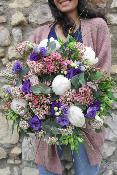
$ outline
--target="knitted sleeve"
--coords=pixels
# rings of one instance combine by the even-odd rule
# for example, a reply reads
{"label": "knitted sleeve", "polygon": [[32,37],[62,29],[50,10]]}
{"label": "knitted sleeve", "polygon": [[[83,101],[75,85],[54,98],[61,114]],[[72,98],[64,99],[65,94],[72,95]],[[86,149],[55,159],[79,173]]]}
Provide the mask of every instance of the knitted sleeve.
{"label": "knitted sleeve", "polygon": [[47,25],[40,26],[34,30],[34,31],[30,37],[29,36],[29,41],[33,42],[37,44],[43,40],[43,39],[47,39],[48,37],[48,36],[50,29],[49,24],[45,24]]}
{"label": "knitted sleeve", "polygon": [[111,69],[111,41],[110,36],[109,29],[106,22],[103,19],[99,18],[97,19],[98,25],[97,37],[96,42],[96,52],[98,59],[99,57],[99,62],[97,67],[101,68],[101,70],[105,71],[109,73],[110,73]]}

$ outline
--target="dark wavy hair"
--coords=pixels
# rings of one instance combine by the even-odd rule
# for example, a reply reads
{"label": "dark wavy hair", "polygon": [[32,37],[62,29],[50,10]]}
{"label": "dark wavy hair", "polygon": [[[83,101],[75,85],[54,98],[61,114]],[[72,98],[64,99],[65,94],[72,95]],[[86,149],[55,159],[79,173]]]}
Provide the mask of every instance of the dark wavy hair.
{"label": "dark wavy hair", "polygon": [[[63,32],[65,36],[67,36],[69,32],[69,31],[72,27],[73,30],[76,26],[75,27],[75,22],[73,20],[69,20],[68,17],[57,8],[54,2],[54,0],[48,0],[48,3],[51,10],[53,16],[55,20],[54,22],[55,24],[57,23],[61,25],[62,27]],[[77,8],[78,12],[78,16],[83,19],[89,19],[97,17],[103,18],[106,22],[105,14],[102,13],[97,10],[94,10],[88,7],[87,6],[87,0],[79,0],[78,2],[78,6]]]}

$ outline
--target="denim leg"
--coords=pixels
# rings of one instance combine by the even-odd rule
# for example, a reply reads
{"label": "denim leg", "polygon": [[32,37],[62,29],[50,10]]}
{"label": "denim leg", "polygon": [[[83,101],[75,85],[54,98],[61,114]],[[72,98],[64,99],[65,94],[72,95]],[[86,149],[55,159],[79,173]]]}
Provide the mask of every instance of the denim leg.
{"label": "denim leg", "polygon": [[[39,175],[58,175],[60,174],[53,173],[46,170],[44,166],[39,166],[37,167],[39,171]],[[57,148],[59,157],[61,157],[62,154],[64,150],[62,147],[59,147]]]}
{"label": "denim leg", "polygon": [[85,146],[82,144],[79,145],[79,149],[78,153],[76,152],[73,153],[74,164],[75,174],[76,175],[98,175],[99,171],[99,165],[93,166],[91,166],[86,152]]}
{"label": "denim leg", "polygon": [[53,173],[46,170],[44,166],[39,166],[37,167],[39,171],[39,175],[58,175],[60,174]]}

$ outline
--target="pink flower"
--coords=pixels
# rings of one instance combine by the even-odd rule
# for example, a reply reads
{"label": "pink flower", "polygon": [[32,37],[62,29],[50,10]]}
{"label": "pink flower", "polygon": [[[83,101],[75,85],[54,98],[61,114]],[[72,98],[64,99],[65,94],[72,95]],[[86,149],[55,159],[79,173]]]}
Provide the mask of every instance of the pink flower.
{"label": "pink flower", "polygon": [[60,54],[56,52],[53,52],[51,55],[52,58],[57,61],[60,60],[62,60],[62,58]]}
{"label": "pink flower", "polygon": [[55,71],[55,66],[53,65],[47,65],[48,72],[51,73]]}

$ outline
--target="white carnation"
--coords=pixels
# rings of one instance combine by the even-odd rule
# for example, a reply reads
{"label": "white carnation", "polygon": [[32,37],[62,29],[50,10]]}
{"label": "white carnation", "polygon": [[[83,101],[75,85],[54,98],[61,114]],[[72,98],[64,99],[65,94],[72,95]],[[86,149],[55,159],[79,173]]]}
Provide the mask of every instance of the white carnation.
{"label": "white carnation", "polygon": [[35,75],[31,75],[33,76],[29,77],[29,79],[31,83],[32,86],[38,85],[39,83],[38,77]]}
{"label": "white carnation", "polygon": [[28,109],[27,108],[27,101],[23,99],[13,99],[13,101],[11,103],[11,109],[17,114],[21,115],[21,116],[25,115]]}
{"label": "white carnation", "polygon": [[71,106],[69,110],[68,118],[69,118],[70,123],[74,126],[79,127],[83,127],[85,124],[85,118],[83,113],[81,109],[82,108],[80,108],[76,106]]}
{"label": "white carnation", "polygon": [[97,63],[98,63],[98,58],[97,58],[95,53],[91,47],[85,47],[85,51],[83,55],[83,59],[88,61],[89,63],[89,64],[93,65]]}
{"label": "white carnation", "polygon": [[70,80],[69,80],[65,77],[63,75],[59,75],[55,77],[52,83],[52,88],[53,92],[57,95],[62,95],[71,88],[71,84]]}

